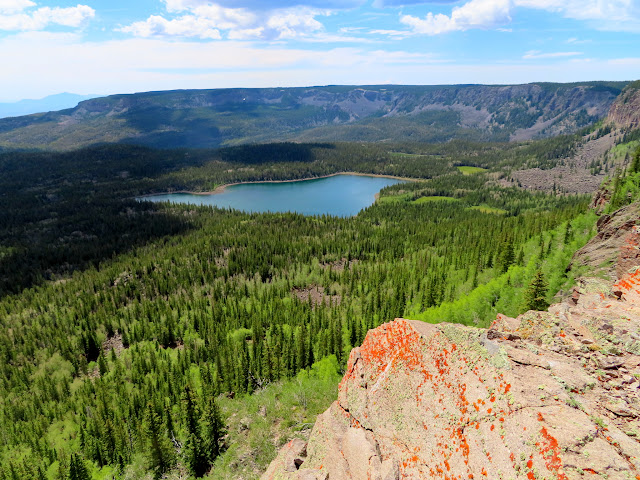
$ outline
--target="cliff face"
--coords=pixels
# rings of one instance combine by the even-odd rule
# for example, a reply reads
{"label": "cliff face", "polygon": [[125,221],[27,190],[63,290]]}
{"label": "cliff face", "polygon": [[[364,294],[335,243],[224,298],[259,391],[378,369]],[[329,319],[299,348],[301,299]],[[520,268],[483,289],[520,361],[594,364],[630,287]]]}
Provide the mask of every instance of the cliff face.
{"label": "cliff face", "polygon": [[[548,312],[528,312],[515,319],[499,315],[489,330],[447,324],[433,325],[398,318],[369,332],[362,346],[352,351],[337,401],[318,419],[307,444],[298,439],[286,445],[261,479],[360,479],[391,480],[403,478],[482,479],[640,479],[640,262],[637,257],[614,283],[593,278],[583,280],[569,300],[552,306]],[[640,221],[636,215],[635,224],[624,232],[619,254],[628,260],[640,244]]]}
{"label": "cliff face", "polygon": [[640,128],[640,82],[634,82],[624,89],[620,95],[612,105],[608,116],[609,120],[613,122],[618,126],[631,129]]}
{"label": "cliff face", "polygon": [[318,141],[374,141],[378,140],[447,141],[463,131],[468,138],[506,140],[513,138],[524,139],[572,132],[606,115],[611,105],[624,87],[625,82],[588,82],[581,84],[535,84],[503,86],[464,85],[442,86],[360,86],[253,89],[186,90],[116,95],[84,101],[72,109],[0,120],[0,145],[11,147],[32,147],[64,150],[99,142],[125,142],[157,147],[210,147],[241,142],[247,143],[281,140]]}

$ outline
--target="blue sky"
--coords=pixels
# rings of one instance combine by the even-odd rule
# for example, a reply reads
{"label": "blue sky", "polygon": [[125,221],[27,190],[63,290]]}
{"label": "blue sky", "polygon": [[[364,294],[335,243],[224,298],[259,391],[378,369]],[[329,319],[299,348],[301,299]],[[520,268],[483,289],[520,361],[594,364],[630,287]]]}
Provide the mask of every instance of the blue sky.
{"label": "blue sky", "polygon": [[250,0],[0,0],[0,101],[10,101],[64,92],[105,94],[183,88],[264,87],[339,84],[441,84],[464,83],[510,84],[543,81],[623,80],[640,79],[640,0],[430,0],[286,0],[272,1]]}

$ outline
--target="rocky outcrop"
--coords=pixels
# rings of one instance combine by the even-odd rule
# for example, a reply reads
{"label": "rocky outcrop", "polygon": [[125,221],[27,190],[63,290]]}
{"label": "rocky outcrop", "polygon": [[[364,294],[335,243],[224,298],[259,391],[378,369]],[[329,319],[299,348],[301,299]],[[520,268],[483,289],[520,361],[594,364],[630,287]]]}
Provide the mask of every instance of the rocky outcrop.
{"label": "rocky outcrop", "polygon": [[[415,479],[640,479],[640,263],[636,255],[635,265],[627,268],[615,282],[595,278],[583,279],[568,299],[544,312],[529,311],[515,319],[500,315],[488,330],[449,324],[432,325],[400,318],[370,331],[362,346],[352,351],[336,402],[318,418],[307,445],[300,441],[286,446],[261,479],[372,479],[376,480]],[[617,251],[637,249],[640,234],[635,226],[624,233],[625,242]]]}
{"label": "rocky outcrop", "polygon": [[624,89],[623,91],[613,104],[610,109],[608,117],[610,121],[614,122],[617,126],[629,129],[633,129],[640,128],[640,82],[634,82]]}
{"label": "rocky outcrop", "polygon": [[575,254],[570,265],[569,269],[581,266],[588,266],[592,276],[603,276],[612,280],[623,277],[629,270],[640,263],[640,254],[637,237],[640,227],[640,204],[634,203],[623,208],[610,215],[603,215],[599,218],[597,226],[598,234]]}

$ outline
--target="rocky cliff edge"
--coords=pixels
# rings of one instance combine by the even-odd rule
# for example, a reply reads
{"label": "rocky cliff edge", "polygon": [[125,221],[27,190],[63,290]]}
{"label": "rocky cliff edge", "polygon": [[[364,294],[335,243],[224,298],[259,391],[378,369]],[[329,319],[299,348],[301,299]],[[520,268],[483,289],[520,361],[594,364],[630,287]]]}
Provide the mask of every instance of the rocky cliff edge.
{"label": "rocky cliff edge", "polygon": [[[548,312],[529,311],[515,319],[500,315],[488,330],[448,324],[432,325],[400,318],[370,331],[362,346],[351,351],[347,372],[340,385],[338,400],[318,418],[308,443],[296,439],[286,444],[261,479],[265,480],[286,479],[369,479],[373,480],[418,479],[640,479],[640,261],[638,254],[640,223],[636,214],[636,225],[621,234],[620,253],[629,268],[613,282],[595,278],[583,279],[570,298],[549,308]],[[637,261],[631,267],[628,260],[633,249]]]}
{"label": "rocky cliff edge", "polygon": [[640,128],[640,80],[627,86],[612,105],[607,118],[618,126],[630,129]]}

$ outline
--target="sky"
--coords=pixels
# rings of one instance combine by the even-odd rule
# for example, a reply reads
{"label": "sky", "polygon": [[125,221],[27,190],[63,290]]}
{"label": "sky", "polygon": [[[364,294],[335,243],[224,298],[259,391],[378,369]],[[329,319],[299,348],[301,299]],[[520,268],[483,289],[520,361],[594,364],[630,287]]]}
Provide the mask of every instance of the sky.
{"label": "sky", "polygon": [[273,0],[0,0],[0,101],[13,101],[65,92],[81,94],[106,94],[189,88],[276,87],[340,84],[357,85],[392,84],[510,84],[543,81],[640,80],[640,0]]}

